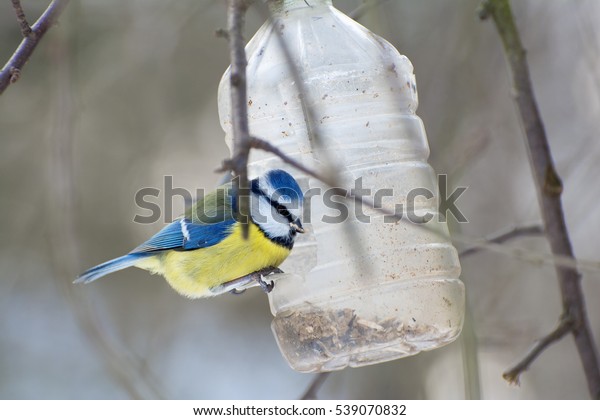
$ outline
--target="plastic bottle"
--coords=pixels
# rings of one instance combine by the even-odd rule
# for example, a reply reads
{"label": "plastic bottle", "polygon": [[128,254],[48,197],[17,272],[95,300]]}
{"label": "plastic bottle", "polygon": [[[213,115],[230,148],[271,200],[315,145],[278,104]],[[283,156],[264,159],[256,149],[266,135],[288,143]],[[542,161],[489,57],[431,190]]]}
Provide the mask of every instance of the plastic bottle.
{"label": "plastic bottle", "polygon": [[[323,173],[331,157],[345,188],[351,190],[360,177],[363,188],[371,188],[371,201],[377,192],[390,195],[380,200],[383,208],[393,211],[399,203],[404,206],[404,219],[386,224],[382,215],[364,206],[359,219],[350,205],[348,219],[342,223],[327,223],[322,217],[338,214],[325,197],[326,186],[283,164],[277,157],[261,151],[252,151],[249,173],[256,176],[271,168],[284,168],[294,174],[304,189],[321,188],[322,194],[310,198],[310,221],[307,234],[300,236],[291,255],[281,268],[287,273],[281,275],[269,297],[273,317],[272,328],[282,353],[294,369],[305,372],[327,371],[376,363],[407,356],[439,347],[454,340],[461,331],[464,313],[464,287],[459,278],[460,266],[456,250],[449,241],[447,225],[438,218],[438,190],[435,173],[427,162],[429,149],[422,121],[415,113],[418,103],[412,64],[390,44],[334,8],[330,0],[273,0],[269,2],[275,23],[265,23],[247,45],[248,106],[251,134],[269,141],[307,166]],[[219,87],[219,112],[227,143],[231,147],[231,121],[229,75],[227,70]],[[311,143],[300,94],[316,116],[322,148]],[[280,32],[299,71],[303,85],[299,91],[275,30]],[[412,223],[407,216],[407,207],[411,202],[417,215],[434,215],[430,222]],[[433,194],[409,198],[410,191],[422,192],[423,187]]]}

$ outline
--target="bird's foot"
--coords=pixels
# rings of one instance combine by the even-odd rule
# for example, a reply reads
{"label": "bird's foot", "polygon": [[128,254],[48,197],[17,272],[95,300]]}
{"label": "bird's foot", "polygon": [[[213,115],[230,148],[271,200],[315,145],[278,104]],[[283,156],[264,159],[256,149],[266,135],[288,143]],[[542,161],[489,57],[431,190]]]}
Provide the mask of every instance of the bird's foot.
{"label": "bird's foot", "polygon": [[228,292],[237,295],[244,293],[247,288],[251,286],[253,282],[257,283],[265,293],[270,293],[274,287],[274,281],[265,281],[265,276],[273,274],[283,273],[283,271],[276,267],[268,267],[258,271],[211,288],[210,291],[213,295],[223,294]]}
{"label": "bird's foot", "polygon": [[269,293],[273,290],[274,286],[274,282],[272,280],[268,282],[264,280],[264,276],[260,273],[260,277],[257,282],[263,291],[268,294]]}

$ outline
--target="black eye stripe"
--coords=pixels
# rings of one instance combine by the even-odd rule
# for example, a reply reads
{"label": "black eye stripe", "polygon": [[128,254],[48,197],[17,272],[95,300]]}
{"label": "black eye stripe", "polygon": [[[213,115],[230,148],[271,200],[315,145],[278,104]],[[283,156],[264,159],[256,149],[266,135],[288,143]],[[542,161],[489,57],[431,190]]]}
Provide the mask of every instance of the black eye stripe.
{"label": "black eye stripe", "polygon": [[276,204],[276,209],[278,213],[285,217],[289,219],[291,216],[291,215],[288,209],[284,206],[280,204]]}
{"label": "black eye stripe", "polygon": [[279,214],[286,218],[290,223],[294,223],[295,219],[289,211],[286,206],[279,203],[271,198],[258,186],[258,182],[254,179],[251,185],[251,190],[260,196],[264,197],[277,212]]}
{"label": "black eye stripe", "polygon": [[281,215],[287,219],[290,223],[294,223],[294,218],[289,211],[285,206],[267,197],[267,198],[270,202],[271,206]]}

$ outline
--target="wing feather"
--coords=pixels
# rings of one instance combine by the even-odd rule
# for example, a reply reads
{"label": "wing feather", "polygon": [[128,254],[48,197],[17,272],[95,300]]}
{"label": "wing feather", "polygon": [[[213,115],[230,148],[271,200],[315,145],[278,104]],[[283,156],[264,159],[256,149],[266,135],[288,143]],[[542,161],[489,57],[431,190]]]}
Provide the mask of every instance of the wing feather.
{"label": "wing feather", "polygon": [[217,244],[227,237],[235,221],[232,208],[232,187],[230,183],[224,185],[197,201],[195,205],[186,211],[185,215],[165,227],[145,242],[134,249],[130,253],[150,253],[168,250],[191,250],[213,246]]}

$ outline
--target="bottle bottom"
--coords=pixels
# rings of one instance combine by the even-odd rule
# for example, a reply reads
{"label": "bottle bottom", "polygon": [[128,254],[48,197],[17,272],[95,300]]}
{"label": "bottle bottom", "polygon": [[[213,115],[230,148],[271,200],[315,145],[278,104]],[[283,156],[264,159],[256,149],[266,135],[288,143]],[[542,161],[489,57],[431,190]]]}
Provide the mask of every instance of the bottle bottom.
{"label": "bottle bottom", "polygon": [[281,351],[292,368],[301,372],[321,372],[338,370],[348,367],[358,367],[392,360],[413,355],[440,347],[455,340],[461,331],[464,313],[464,285],[459,279],[420,279],[382,285],[376,289],[363,290],[353,294],[318,302],[307,302],[301,306],[277,315],[272,323],[272,328]]}

